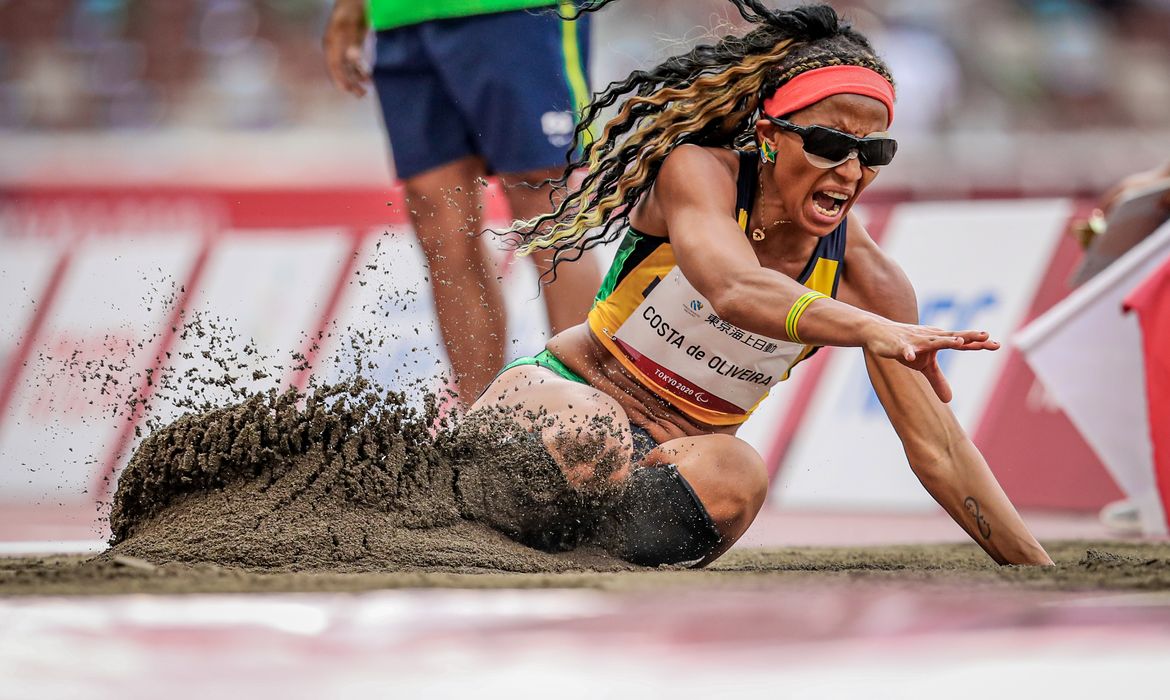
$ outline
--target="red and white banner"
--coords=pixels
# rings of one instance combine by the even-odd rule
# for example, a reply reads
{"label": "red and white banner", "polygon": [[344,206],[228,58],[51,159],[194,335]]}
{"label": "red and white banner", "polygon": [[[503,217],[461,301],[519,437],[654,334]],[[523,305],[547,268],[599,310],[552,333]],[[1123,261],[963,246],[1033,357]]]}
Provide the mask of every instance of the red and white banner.
{"label": "red and white banner", "polygon": [[[1170,260],[1170,225],[1166,225],[1026,328],[1016,338],[1031,367],[1104,464],[1124,494],[1138,507],[1143,530],[1148,534],[1167,534],[1167,524],[1159,478],[1155,471],[1152,434],[1165,435],[1168,425],[1156,423],[1149,407],[1165,410],[1163,401],[1147,402],[1147,390],[1163,392],[1164,384],[1147,384],[1146,369],[1151,358],[1144,357],[1142,330],[1136,317],[1122,312],[1126,296]],[[1166,324],[1166,301],[1153,293],[1163,282],[1156,277],[1149,288],[1140,289],[1133,299],[1150,328],[1149,344],[1155,369],[1164,368],[1164,348],[1159,357],[1154,346]]]}
{"label": "red and white banner", "polygon": [[1170,504],[1170,355],[1167,351],[1170,346],[1170,253],[1161,263],[1125,300],[1125,308],[1137,313],[1142,333],[1142,343],[1146,381],[1146,396],[1148,408],[1149,432],[1153,456],[1154,473],[1164,513],[1167,511],[1166,504]]}

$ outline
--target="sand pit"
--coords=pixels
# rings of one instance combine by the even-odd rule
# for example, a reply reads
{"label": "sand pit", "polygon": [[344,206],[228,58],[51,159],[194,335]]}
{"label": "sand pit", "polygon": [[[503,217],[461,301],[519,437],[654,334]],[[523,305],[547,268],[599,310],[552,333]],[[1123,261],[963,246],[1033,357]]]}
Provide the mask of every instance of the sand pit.
{"label": "sand pit", "polygon": [[[347,568],[294,571],[179,562],[156,565],[143,560],[110,553],[93,558],[79,557],[0,558],[0,596],[153,593],[198,593],[345,592],[406,588],[526,589],[581,588],[613,592],[750,589],[781,590],[813,586],[894,586],[910,588],[957,587],[973,591],[1158,591],[1170,588],[1170,560],[1165,543],[1073,542],[1044,543],[1058,565],[1052,568],[995,566],[975,545],[907,545],[887,547],[749,549],[733,550],[705,570],[639,569],[627,571],[571,569],[569,561],[580,568],[582,561],[535,554],[537,562],[557,561],[560,567],[534,574],[475,568],[458,571],[446,566],[360,572]],[[497,544],[504,551],[511,545],[504,539]]]}
{"label": "sand pit", "polygon": [[772,588],[840,583],[1023,588],[1049,590],[1161,590],[1170,587],[1170,555],[1165,544],[1104,542],[1047,543],[1058,567],[998,567],[975,544],[862,548],[737,549],[706,570],[642,569],[609,555],[597,518],[611,503],[616,492],[571,487],[533,432],[498,416],[452,424],[439,418],[433,398],[412,409],[402,394],[378,390],[361,379],[315,390],[307,396],[273,392],[255,395],[235,405],[190,414],[146,437],[121,477],[111,517],[111,548],[96,557],[0,558],[0,595],[312,591],[347,591],[410,587],[522,588],[579,587],[621,591],[677,587],[706,589],[733,586]]}
{"label": "sand pit", "polygon": [[205,564],[254,570],[359,572],[416,570],[550,572],[578,569],[621,570],[631,566],[606,554],[596,537],[597,516],[610,493],[570,487],[535,435],[511,422],[488,415],[454,424],[438,419],[435,400],[429,397],[421,411],[408,406],[404,394],[380,391],[361,379],[315,390],[303,398],[292,392],[259,394],[233,406],[186,416],[145,439],[120,479],[111,515],[112,547],[99,560],[129,557],[155,565],[172,563]]}

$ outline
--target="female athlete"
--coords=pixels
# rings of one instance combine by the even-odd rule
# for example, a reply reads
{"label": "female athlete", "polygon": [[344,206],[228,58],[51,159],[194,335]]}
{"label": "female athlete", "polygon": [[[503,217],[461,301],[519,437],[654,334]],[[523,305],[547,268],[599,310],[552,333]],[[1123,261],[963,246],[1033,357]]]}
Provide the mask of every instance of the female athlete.
{"label": "female athlete", "polygon": [[[553,249],[560,264],[569,264],[585,249],[620,238],[621,244],[586,322],[554,336],[541,354],[508,364],[473,406],[546,419],[535,427],[570,483],[581,486],[603,479],[625,481],[620,504],[603,517],[620,538],[620,556],[639,564],[711,563],[743,535],[764,502],[768,482],[762,458],[734,433],[771,388],[820,346],[862,347],[873,386],[904,446],[910,466],[930,494],[999,563],[1051,564],[947,406],[952,394],[935,357],[940,350],[995,350],[1000,346],[983,331],[952,331],[918,325],[915,292],[897,264],[883,254],[850,211],[859,196],[895,155],[896,143],[885,134],[894,116],[893,78],[864,37],[841,22],[828,5],[775,12],[756,0],[730,0],[753,29],[632,74],[594,97],[576,133],[580,139],[605,108],[626,99],[584,156],[565,170],[562,187],[576,167],[587,171],[549,214],[516,225],[525,252]],[[608,472],[570,446],[575,439],[600,440],[624,457],[624,467]],[[617,428],[587,437],[581,427],[600,422]]]}

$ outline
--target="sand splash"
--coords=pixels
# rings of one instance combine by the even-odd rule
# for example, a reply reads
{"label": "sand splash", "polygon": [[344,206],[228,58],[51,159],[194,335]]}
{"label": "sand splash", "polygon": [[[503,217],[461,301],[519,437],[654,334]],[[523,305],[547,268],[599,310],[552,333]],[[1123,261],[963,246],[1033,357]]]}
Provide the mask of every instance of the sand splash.
{"label": "sand splash", "polygon": [[183,417],[146,437],[120,478],[111,516],[112,548],[103,556],[130,556],[153,562],[205,562],[238,567],[296,571],[318,570],[363,571],[429,569],[518,571],[615,570],[633,567],[606,554],[597,538],[598,517],[615,494],[605,489],[577,489],[569,484],[536,435],[498,412],[452,422],[439,419],[434,397],[428,397],[421,410],[409,406],[405,394],[380,390],[361,378],[313,390],[302,398],[294,392],[257,394],[235,405]]}

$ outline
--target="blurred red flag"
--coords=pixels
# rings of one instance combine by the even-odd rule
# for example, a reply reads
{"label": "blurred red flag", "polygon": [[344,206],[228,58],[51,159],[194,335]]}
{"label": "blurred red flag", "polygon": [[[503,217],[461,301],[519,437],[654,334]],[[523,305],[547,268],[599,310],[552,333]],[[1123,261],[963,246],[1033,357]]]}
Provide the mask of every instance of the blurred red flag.
{"label": "blurred red flag", "polygon": [[[1162,264],[1128,295],[1124,303],[1126,309],[1137,312],[1142,332],[1148,406],[1148,416],[1157,484],[1164,508],[1170,507],[1170,259]],[[1170,523],[1170,513],[1166,516]]]}

